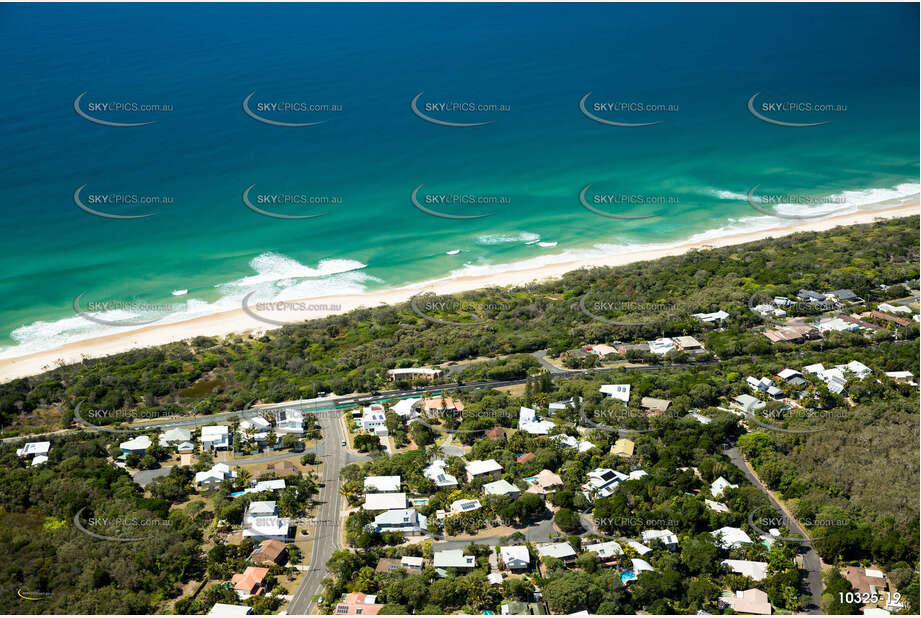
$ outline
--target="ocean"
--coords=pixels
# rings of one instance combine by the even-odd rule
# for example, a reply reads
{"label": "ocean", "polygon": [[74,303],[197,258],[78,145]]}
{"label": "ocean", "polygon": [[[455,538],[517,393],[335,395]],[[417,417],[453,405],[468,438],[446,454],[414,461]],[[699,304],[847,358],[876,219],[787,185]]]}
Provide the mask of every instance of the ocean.
{"label": "ocean", "polygon": [[852,211],[878,201],[916,198],[919,192],[918,115],[919,6],[908,4],[437,4],[84,4],[0,5],[0,117],[0,193],[6,228],[0,273],[0,357],[11,357],[130,328],[153,318],[168,322],[240,307],[242,297],[288,299],[343,294],[623,252],[777,225],[773,212],[795,217]]}

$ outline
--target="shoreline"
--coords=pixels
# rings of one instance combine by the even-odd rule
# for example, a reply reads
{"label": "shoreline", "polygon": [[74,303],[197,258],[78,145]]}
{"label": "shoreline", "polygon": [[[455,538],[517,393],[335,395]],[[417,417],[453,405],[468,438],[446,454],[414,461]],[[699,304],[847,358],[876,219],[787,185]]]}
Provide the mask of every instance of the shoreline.
{"label": "shoreline", "polygon": [[[788,235],[800,232],[823,231],[839,226],[871,223],[878,219],[888,219],[919,215],[919,202],[913,202],[808,221],[781,222],[775,227],[749,232],[740,232],[704,240],[680,242],[667,247],[598,257],[588,257],[517,270],[511,269],[489,274],[436,279],[389,289],[349,295],[318,297],[286,302],[293,303],[322,303],[340,305],[336,310],[312,308],[297,313],[289,311],[279,318],[318,319],[360,308],[402,303],[423,290],[444,294],[451,294],[487,287],[516,285],[556,278],[572,270],[602,266],[616,266],[680,255],[694,249],[723,247]],[[114,333],[70,343],[55,348],[0,360],[0,383],[45,372],[63,364],[73,364],[89,358],[97,358],[141,348],[158,346],[189,339],[196,336],[224,336],[236,333],[256,334],[283,327],[266,324],[241,308],[182,321],[152,325],[122,333]]]}

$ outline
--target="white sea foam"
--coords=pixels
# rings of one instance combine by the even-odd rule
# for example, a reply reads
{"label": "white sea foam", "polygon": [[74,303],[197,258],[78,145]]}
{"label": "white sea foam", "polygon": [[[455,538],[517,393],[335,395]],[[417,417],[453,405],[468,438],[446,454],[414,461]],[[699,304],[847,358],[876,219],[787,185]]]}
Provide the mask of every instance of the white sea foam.
{"label": "white sea foam", "polygon": [[[771,209],[782,215],[789,215],[804,217],[851,213],[863,206],[895,202],[902,202],[912,198],[917,198],[921,192],[921,184],[913,183],[903,183],[891,188],[879,188],[859,190],[848,190],[825,196],[808,192],[790,192],[815,199],[815,204],[780,202],[773,204],[762,204],[759,200],[759,191],[753,193],[753,203],[767,209]],[[728,190],[712,189],[707,192],[723,200],[747,201],[749,195]]]}
{"label": "white sea foam", "polygon": [[188,294],[188,289],[182,289],[180,290],[174,290],[172,293],[173,296],[182,296]]}
{"label": "white sea foam", "polygon": [[445,253],[448,255],[456,255],[460,253],[460,250],[458,249],[453,249],[455,250],[450,250]]}
{"label": "white sea foam", "polygon": [[516,233],[494,234],[482,235],[477,238],[476,243],[480,245],[495,245],[521,242],[527,244],[536,242],[540,240],[540,235],[535,233],[525,232],[520,232]]}
{"label": "white sea foam", "polygon": [[537,244],[541,247],[548,248],[554,247],[558,245],[558,242],[554,241],[549,241],[547,242],[540,242]]}

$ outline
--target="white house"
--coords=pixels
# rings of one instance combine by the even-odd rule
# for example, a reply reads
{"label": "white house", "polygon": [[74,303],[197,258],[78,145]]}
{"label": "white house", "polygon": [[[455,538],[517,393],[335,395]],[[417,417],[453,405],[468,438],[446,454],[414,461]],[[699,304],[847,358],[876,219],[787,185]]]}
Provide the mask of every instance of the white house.
{"label": "white house", "polygon": [[523,545],[517,545],[515,546],[500,546],[500,556],[502,561],[509,570],[516,570],[527,569],[530,565],[530,555],[527,547]]}
{"label": "white house", "polygon": [[161,433],[158,439],[159,444],[164,447],[191,441],[191,431],[186,429],[178,428],[173,428]]}
{"label": "white house", "polygon": [[239,426],[241,430],[251,432],[259,432],[268,430],[271,426],[270,422],[261,416],[257,416],[252,418],[241,420]]}
{"label": "white house", "polygon": [[649,544],[657,540],[667,547],[676,547],[678,543],[678,537],[668,529],[663,530],[646,530],[641,533],[641,537],[644,544]]}
{"label": "white house", "polygon": [[697,412],[690,412],[687,416],[693,419],[702,424],[710,424],[712,421],[712,419]]}
{"label": "white house", "polygon": [[630,477],[612,469],[602,468],[598,468],[588,473],[588,480],[582,487],[583,493],[587,499],[592,500],[595,496],[603,498],[608,497],[616,491],[617,487],[621,481],[626,480]]}
{"label": "white house", "polygon": [[381,493],[392,492],[398,492],[401,485],[401,478],[398,474],[394,476],[369,476],[364,479],[364,488],[365,492],[377,492]]}
{"label": "white house", "polygon": [[573,437],[566,434],[558,434],[550,438],[568,447],[577,449],[581,453],[595,448],[595,444],[586,440]]}
{"label": "white house", "polygon": [[363,408],[360,423],[362,430],[370,433],[374,433],[378,435],[387,435],[388,431],[386,427],[386,419],[384,407],[380,404],[374,404]]}
{"label": "white house", "polygon": [[724,549],[739,548],[742,544],[751,543],[751,539],[742,529],[733,527],[727,526],[711,532],[716,539],[719,546]]}
{"label": "white house", "polygon": [[838,365],[836,368],[843,371],[845,370],[851,372],[859,379],[863,379],[871,374],[872,370],[862,363],[856,360],[853,360],[845,365]]}
{"label": "white house", "polygon": [[457,478],[451,475],[446,472],[446,461],[438,459],[431,462],[423,471],[424,476],[434,481],[437,487],[442,488],[444,487],[457,486],[458,484]]}
{"label": "white house", "polygon": [[50,441],[44,441],[40,442],[33,442],[27,443],[21,448],[16,450],[16,454],[20,457],[27,457],[41,455],[47,455],[50,450]]}
{"label": "white house", "polygon": [[575,398],[571,397],[569,399],[562,401],[554,402],[550,403],[548,407],[550,412],[561,411],[566,410],[568,406],[572,405],[576,405],[582,402],[582,398],[578,396],[578,402]]}
{"label": "white house", "polygon": [[302,412],[297,409],[290,408],[280,410],[276,412],[276,426],[275,433],[279,435],[290,434],[300,435],[304,433],[304,417]]}
{"label": "white house", "polygon": [[607,541],[599,543],[586,545],[585,550],[588,552],[593,552],[597,554],[602,561],[609,561],[624,553],[620,544],[615,541]]}
{"label": "white house", "polygon": [[401,532],[409,534],[417,534],[425,532],[427,524],[427,518],[413,509],[395,509],[385,511],[377,515],[372,524],[368,524],[377,532]]}
{"label": "white house", "polygon": [[675,348],[675,344],[673,340],[669,338],[661,338],[648,342],[650,353],[662,355],[666,354]]}
{"label": "white house", "polygon": [[720,502],[705,499],[705,505],[712,510],[723,513],[728,513],[730,510],[728,506]]}
{"label": "white house", "polygon": [[732,484],[727,480],[724,477],[720,476],[711,484],[711,495],[718,498],[721,497],[724,491],[729,488],[738,488],[738,485]]}
{"label": "white house", "polygon": [[401,399],[391,407],[391,411],[401,417],[411,420],[420,416],[418,409],[418,404],[423,400],[420,398],[408,398],[406,399]]}
{"label": "white house", "polygon": [[124,442],[120,443],[119,447],[124,454],[144,454],[146,451],[152,444],[150,437],[146,435],[141,435]]}
{"label": "white house", "polygon": [[482,508],[482,504],[478,500],[472,499],[460,499],[451,503],[450,510],[452,514],[457,514],[474,511]]}
{"label": "white house", "polygon": [[709,313],[702,313],[692,314],[692,316],[703,322],[708,323],[717,322],[721,322],[729,317],[728,313],[722,310],[718,310],[717,312]]}
{"label": "white house", "polygon": [[466,465],[466,470],[469,483],[475,479],[490,476],[497,479],[503,469],[501,465],[493,459],[487,460],[475,460]]}
{"label": "white house", "polygon": [[453,550],[435,551],[433,558],[433,566],[437,568],[473,569],[476,566],[475,557],[464,555],[462,550],[457,549]]}
{"label": "white house", "polygon": [[533,435],[546,435],[556,425],[550,421],[541,421],[537,415],[536,411],[530,408],[520,407],[518,427],[521,430]]}
{"label": "white house", "polygon": [[370,511],[381,510],[386,510],[405,509],[408,505],[405,493],[392,493],[374,493],[366,494],[363,508]]}
{"label": "white house", "polygon": [[202,446],[202,450],[221,450],[228,449],[230,445],[229,427],[224,425],[212,425],[202,427],[199,439]]}
{"label": "white house", "polygon": [[274,479],[259,481],[253,486],[244,490],[245,493],[256,493],[270,491],[278,491],[286,488],[286,483],[284,479]]}
{"label": "white house", "polygon": [[600,387],[600,392],[606,395],[610,398],[614,398],[622,401],[625,403],[629,403],[631,384],[605,384]]}
{"label": "white house", "polygon": [[38,466],[48,461],[48,456],[44,455],[37,455],[33,457],[31,462],[30,467]]}
{"label": "white house", "polygon": [[388,375],[391,381],[401,380],[406,380],[425,379],[430,381],[441,375],[442,370],[438,369],[412,367],[414,368],[400,368],[388,370]]}
{"label": "white house", "polygon": [[218,463],[213,465],[210,470],[197,472],[195,475],[194,480],[196,487],[210,490],[219,487],[225,479],[231,479],[236,478],[237,473],[231,470],[227,464],[222,463]]}
{"label": "white house", "polygon": [[720,563],[733,571],[743,575],[756,581],[760,581],[767,577],[767,573],[768,563],[746,560],[737,560],[725,559]]}
{"label": "white house", "polygon": [[636,541],[628,541],[626,544],[636,551],[639,555],[643,556],[652,551],[651,548]]}
{"label": "white house", "polygon": [[878,305],[878,310],[881,311],[891,313],[911,313],[910,307],[902,305],[897,306],[886,303],[882,303]]}
{"label": "white house", "polygon": [[815,326],[821,332],[835,331],[844,332],[851,332],[859,330],[861,328],[858,324],[846,321],[840,318],[835,317],[833,318],[826,318],[818,321]]}
{"label": "white house", "polygon": [[539,545],[536,547],[538,554],[542,557],[551,557],[559,559],[565,562],[573,561],[576,557],[576,551],[567,543],[549,543]]}
{"label": "white house", "polygon": [[514,499],[521,495],[521,490],[516,486],[501,478],[500,480],[485,484],[483,488],[484,493],[488,495],[502,495],[509,496]]}
{"label": "white house", "polygon": [[285,542],[288,538],[290,522],[289,518],[281,518],[277,516],[276,501],[256,501],[250,503],[243,517],[243,537],[258,540],[268,540],[273,539]]}

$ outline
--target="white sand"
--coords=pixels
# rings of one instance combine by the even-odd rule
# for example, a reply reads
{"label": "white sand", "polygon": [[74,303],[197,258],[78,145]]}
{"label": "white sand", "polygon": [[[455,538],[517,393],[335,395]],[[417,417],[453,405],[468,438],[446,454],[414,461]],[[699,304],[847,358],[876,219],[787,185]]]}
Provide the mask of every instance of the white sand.
{"label": "white sand", "polygon": [[[314,319],[359,308],[404,302],[422,290],[447,294],[494,286],[516,285],[558,277],[565,273],[582,267],[613,266],[683,254],[691,249],[728,246],[805,231],[823,231],[837,226],[868,223],[881,219],[919,215],[919,206],[916,202],[887,208],[870,210],[811,221],[779,222],[775,228],[725,236],[698,242],[688,242],[661,249],[593,258],[547,265],[531,269],[441,280],[425,284],[353,295],[305,299],[301,302],[339,305],[342,309],[335,311],[309,310],[301,312],[259,312],[276,320],[293,322],[299,319]],[[144,347],[157,346],[198,336],[220,336],[243,332],[259,333],[276,328],[254,318],[240,309],[174,323],[153,325],[123,333],[117,333],[72,343],[53,349],[0,360],[0,382],[37,374],[63,364],[71,364],[87,358],[95,358]]]}

